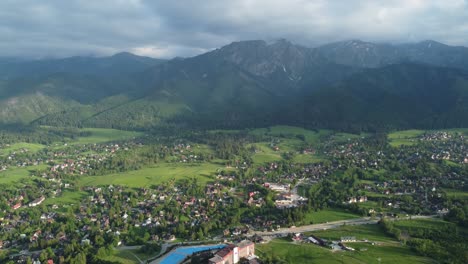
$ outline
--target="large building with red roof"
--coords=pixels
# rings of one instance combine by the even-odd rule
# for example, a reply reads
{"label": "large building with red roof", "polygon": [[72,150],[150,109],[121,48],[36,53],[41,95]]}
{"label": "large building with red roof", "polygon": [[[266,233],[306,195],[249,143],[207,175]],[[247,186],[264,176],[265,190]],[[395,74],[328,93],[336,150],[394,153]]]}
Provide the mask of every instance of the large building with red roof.
{"label": "large building with red roof", "polygon": [[231,244],[217,252],[214,257],[209,260],[209,264],[235,264],[239,262],[241,258],[248,258],[254,256],[255,252],[255,245],[252,241],[245,240],[235,245]]}

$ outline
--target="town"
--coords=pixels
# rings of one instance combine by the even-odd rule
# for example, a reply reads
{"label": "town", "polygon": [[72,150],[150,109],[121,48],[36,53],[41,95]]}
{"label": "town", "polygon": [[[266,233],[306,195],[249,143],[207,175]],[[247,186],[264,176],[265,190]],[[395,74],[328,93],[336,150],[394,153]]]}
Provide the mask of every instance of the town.
{"label": "town", "polygon": [[[308,141],[304,137],[293,134],[247,133],[241,131],[231,135],[220,132],[182,135],[147,135],[115,141],[79,144],[72,142],[52,143],[34,151],[26,147],[1,152],[0,163],[4,176],[26,171],[23,181],[3,183],[0,201],[0,258],[3,263],[82,263],[87,259],[93,263],[103,263],[120,248],[131,247],[139,248],[151,258],[162,257],[171,250],[161,248],[188,242],[202,244],[207,241],[228,245],[218,253],[213,250],[203,258],[208,263],[237,263],[242,257],[226,262],[225,257],[239,251],[230,245],[238,245],[240,253],[245,244],[262,243],[270,239],[255,234],[262,232],[277,232],[282,229],[323,223],[349,217],[368,217],[374,219],[396,218],[411,215],[435,216],[463,225],[467,219],[454,208],[466,208],[467,200],[452,194],[467,192],[468,156],[466,135],[461,132],[425,132],[407,139],[403,144],[395,146],[387,135],[348,135],[340,137],[333,133],[325,134],[316,140]],[[183,177],[170,177],[148,184],[140,184],[129,178],[129,184],[121,184],[115,180],[127,173],[137,172],[153,166],[173,166],[187,169]],[[308,236],[295,232],[290,232],[291,241],[308,242],[336,250],[354,250],[345,243],[354,241],[351,237],[332,243],[312,234]],[[201,177],[190,175],[190,169],[202,167],[214,163],[212,173]],[[269,263],[255,255],[252,247],[246,263]],[[330,212],[325,221],[315,217],[322,212]],[[312,159],[311,162],[297,162],[296,157]],[[107,182],[94,183],[102,179],[111,179]],[[3,145],[4,150],[12,145]]]}

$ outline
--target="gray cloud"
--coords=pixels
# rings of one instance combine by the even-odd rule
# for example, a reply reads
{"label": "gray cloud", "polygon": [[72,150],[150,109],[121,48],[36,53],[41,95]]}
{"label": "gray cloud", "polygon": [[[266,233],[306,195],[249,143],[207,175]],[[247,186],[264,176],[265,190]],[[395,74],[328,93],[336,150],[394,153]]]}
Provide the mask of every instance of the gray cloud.
{"label": "gray cloud", "polygon": [[0,5],[0,56],[53,57],[60,57],[78,55],[107,55],[121,51],[128,51],[143,55],[166,58],[198,54],[237,40],[286,38],[294,42],[308,46],[314,46],[329,42],[350,39],[358,39],[377,42],[410,42],[431,39],[454,45],[468,45],[468,0],[356,0],[352,1],[326,0],[189,0],[168,1],[162,0],[102,0],[98,1],[76,0],[45,0],[41,1],[29,0],[1,0]]}

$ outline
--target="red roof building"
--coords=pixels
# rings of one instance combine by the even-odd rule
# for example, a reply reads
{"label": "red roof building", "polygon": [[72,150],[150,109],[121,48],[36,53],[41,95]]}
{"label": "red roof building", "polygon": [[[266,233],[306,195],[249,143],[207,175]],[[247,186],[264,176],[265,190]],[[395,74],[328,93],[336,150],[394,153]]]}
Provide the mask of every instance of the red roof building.
{"label": "red roof building", "polygon": [[238,263],[241,258],[247,258],[253,256],[255,252],[255,245],[252,241],[245,240],[235,245],[231,244],[217,252],[214,257],[209,260],[209,264],[234,264]]}
{"label": "red roof building", "polygon": [[21,203],[18,203],[12,206],[13,211],[14,210],[17,210],[18,209],[22,206]]}

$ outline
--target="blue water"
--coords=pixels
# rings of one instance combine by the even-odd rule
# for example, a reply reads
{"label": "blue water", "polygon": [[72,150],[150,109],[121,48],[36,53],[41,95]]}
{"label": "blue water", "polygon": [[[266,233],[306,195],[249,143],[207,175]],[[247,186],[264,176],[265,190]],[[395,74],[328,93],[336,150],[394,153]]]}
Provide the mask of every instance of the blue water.
{"label": "blue water", "polygon": [[207,250],[220,249],[225,247],[227,245],[215,245],[211,246],[204,246],[184,247],[178,248],[167,255],[160,263],[161,264],[177,264],[183,261],[186,257],[191,255],[194,253]]}

